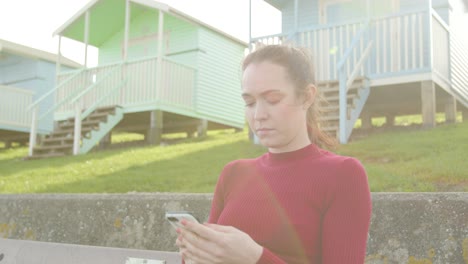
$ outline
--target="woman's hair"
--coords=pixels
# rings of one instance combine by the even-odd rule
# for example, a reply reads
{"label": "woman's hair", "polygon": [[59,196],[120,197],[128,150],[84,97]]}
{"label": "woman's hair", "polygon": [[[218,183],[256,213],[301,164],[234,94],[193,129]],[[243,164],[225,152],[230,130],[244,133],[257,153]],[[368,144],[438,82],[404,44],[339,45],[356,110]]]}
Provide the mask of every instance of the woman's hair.
{"label": "woman's hair", "polygon": [[[268,45],[258,49],[247,56],[243,61],[242,70],[243,71],[251,64],[255,63],[270,62],[285,68],[288,76],[295,87],[298,98],[305,96],[306,90],[307,87],[316,83],[313,65],[309,51],[304,48],[299,48],[283,45]],[[309,139],[316,145],[327,148],[334,148],[336,145],[336,139],[320,130],[319,121],[320,110],[319,107],[319,103],[322,99],[319,92],[317,90],[315,100],[309,108],[307,112],[307,124]]]}

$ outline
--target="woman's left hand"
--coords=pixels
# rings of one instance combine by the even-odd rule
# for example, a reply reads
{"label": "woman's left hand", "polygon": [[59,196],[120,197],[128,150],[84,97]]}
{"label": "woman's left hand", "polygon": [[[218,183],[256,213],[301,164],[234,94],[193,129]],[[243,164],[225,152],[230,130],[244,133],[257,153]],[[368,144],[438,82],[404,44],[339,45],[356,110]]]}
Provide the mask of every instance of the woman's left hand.
{"label": "woman's left hand", "polygon": [[260,258],[263,251],[263,247],[259,245],[247,234],[233,227],[213,224],[201,224],[183,220],[184,228],[178,229],[179,236],[176,242],[180,249],[183,259],[190,260],[190,263],[227,263],[232,264],[243,263],[256,263]]}

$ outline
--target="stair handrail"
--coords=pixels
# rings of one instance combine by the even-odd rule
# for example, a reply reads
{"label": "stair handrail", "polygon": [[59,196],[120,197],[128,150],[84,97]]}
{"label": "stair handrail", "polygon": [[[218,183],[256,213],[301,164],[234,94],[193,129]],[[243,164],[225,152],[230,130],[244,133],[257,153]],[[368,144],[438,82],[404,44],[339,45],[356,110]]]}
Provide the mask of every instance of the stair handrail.
{"label": "stair handrail", "polygon": [[76,77],[80,75],[84,70],[84,68],[77,70],[75,73],[70,76],[65,80],[58,85],[57,85],[52,89],[44,94],[30,105],[28,106],[27,110],[29,111],[40,103],[46,98],[57,91],[57,90],[61,88],[66,84]]}
{"label": "stair handrail", "polygon": [[122,79],[122,81],[108,93],[100,98],[85,111],[82,114],[82,105],[77,101],[82,99],[84,95],[96,88],[100,84],[114,74],[118,70],[122,70],[122,66],[126,63],[124,62],[117,64],[117,67],[111,70],[105,75],[73,98],[70,102],[71,104],[75,104],[74,127],[73,153],[73,155],[78,155],[80,151],[80,147],[82,120],[83,120],[98,107],[98,105],[106,99],[112,94],[119,90],[123,87],[127,80]]}
{"label": "stair handrail", "polygon": [[125,63],[119,63],[115,68],[110,70],[108,73],[98,80],[92,84],[82,91],[72,99],[71,99],[70,103],[73,104],[75,103],[81,98],[96,87],[105,80],[107,79],[118,70],[120,70],[122,66]]}
{"label": "stair handrail", "polygon": [[359,42],[367,36],[368,36],[370,28],[370,21],[367,21],[364,26],[356,35],[351,42],[350,46],[346,49],[341,59],[337,64],[337,68],[339,80],[339,140],[341,144],[346,144],[348,140],[347,132],[347,93],[354,81],[357,76],[362,65],[369,55],[373,45],[373,40],[367,40],[367,44],[360,58],[354,67],[353,71],[348,76],[346,72],[344,67],[347,61],[350,57],[352,53],[358,46]]}
{"label": "stair handrail", "polygon": [[[31,156],[33,155],[33,149],[36,144],[37,134],[37,125],[38,121],[45,117],[48,114],[55,109],[56,109],[55,105],[53,106],[42,115],[38,117],[38,106],[44,99],[53,94],[58,90],[71,81],[82,74],[85,70],[85,68],[81,68],[74,73],[62,82],[49,91],[44,94],[30,105],[28,106],[27,111],[32,111],[31,126],[30,130],[29,143],[29,148],[28,155]],[[62,102],[68,100],[69,96],[62,101]]]}
{"label": "stair handrail", "polygon": [[114,94],[119,90],[126,84],[128,80],[126,79],[124,80],[122,80],[120,84],[116,85],[116,87],[112,89],[107,93],[104,95],[93,104],[85,111],[81,114],[81,120],[85,119],[90,114],[95,111],[100,104]]}

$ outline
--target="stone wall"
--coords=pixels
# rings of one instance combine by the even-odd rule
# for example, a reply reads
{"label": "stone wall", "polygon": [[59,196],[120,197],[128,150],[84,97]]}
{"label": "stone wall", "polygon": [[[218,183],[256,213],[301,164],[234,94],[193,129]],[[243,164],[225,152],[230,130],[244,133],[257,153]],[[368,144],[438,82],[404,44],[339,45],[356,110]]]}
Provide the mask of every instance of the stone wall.
{"label": "stone wall", "polygon": [[[174,244],[177,234],[164,219],[164,213],[168,210],[182,210],[191,211],[200,221],[206,221],[209,212],[212,194],[138,193],[133,194],[82,194],[71,195],[63,194],[25,195],[0,195],[0,238],[4,238],[87,245],[166,251],[176,251]],[[468,193],[372,193],[373,209],[368,243],[366,263],[371,264],[407,263],[411,264],[422,263],[463,263],[468,264]]]}

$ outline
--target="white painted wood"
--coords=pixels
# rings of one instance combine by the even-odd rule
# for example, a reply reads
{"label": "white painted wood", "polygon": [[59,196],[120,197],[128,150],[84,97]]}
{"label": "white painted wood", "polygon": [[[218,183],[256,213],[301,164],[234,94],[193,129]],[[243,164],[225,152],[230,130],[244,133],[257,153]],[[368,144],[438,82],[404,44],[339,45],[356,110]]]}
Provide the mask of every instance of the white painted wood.
{"label": "white painted wood", "polygon": [[408,16],[404,16],[403,18],[404,44],[403,50],[404,64],[404,70],[408,70],[409,68],[408,64],[409,52],[409,47],[408,40],[410,37],[408,34]]}
{"label": "white painted wood", "polygon": [[424,60],[423,51],[424,51],[423,47],[423,43],[425,40],[423,38],[423,25],[422,20],[423,14],[419,14],[418,19],[419,28],[418,30],[419,48],[419,66],[421,69],[424,65]]}
{"label": "white painted wood", "polygon": [[156,76],[156,80],[157,84],[156,91],[156,97],[160,99],[161,93],[163,88],[162,87],[163,82],[162,81],[162,56],[163,56],[162,52],[164,24],[164,13],[160,10],[159,9],[158,30],[158,48],[157,55]]}
{"label": "white painted wood", "polygon": [[412,31],[411,38],[411,45],[412,43],[411,51],[412,57],[411,62],[411,66],[412,68],[416,68],[417,67],[416,60],[416,56],[417,52],[416,47],[416,27],[417,17],[412,15],[410,23],[411,25],[411,33]]}
{"label": "white painted wood", "polygon": [[123,57],[123,61],[127,61],[128,55],[128,45],[129,39],[130,21],[130,10],[131,6],[130,4],[130,0],[125,0],[126,5],[125,12],[125,17],[124,36],[124,40]]}
{"label": "white painted wood", "polygon": [[74,132],[73,151],[73,155],[78,155],[80,150],[81,132],[81,103],[76,103],[75,106],[75,115]]}
{"label": "white painted wood", "polygon": [[371,50],[373,43],[374,42],[370,42],[364,51],[361,57],[358,62],[354,65],[353,70],[349,76],[347,81],[346,84],[346,91],[348,91],[351,86],[356,78],[360,73],[360,68],[361,70],[362,65],[367,58]]}
{"label": "white painted wood", "polygon": [[406,75],[398,76],[393,76],[385,78],[371,79],[369,84],[373,87],[377,86],[381,86],[397,84],[405,83],[416,82],[427,80],[432,80],[432,74],[430,73],[419,73],[415,74]]}
{"label": "white painted wood", "polygon": [[33,150],[36,145],[37,133],[37,122],[38,108],[37,106],[33,108],[32,114],[31,127],[29,141],[29,148],[28,155],[31,156],[33,155]]}
{"label": "white painted wood", "polygon": [[90,21],[90,10],[87,10],[85,14],[85,22],[84,41],[85,46],[84,59],[84,67],[87,68],[88,64],[87,65],[88,57],[88,51],[89,39]]}
{"label": "white painted wood", "polygon": [[19,128],[24,131],[31,130],[31,114],[30,110],[35,110],[28,108],[32,103],[34,92],[25,89],[17,88],[9,86],[0,85],[0,125],[13,126]]}

